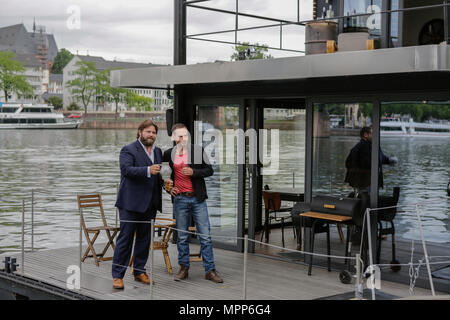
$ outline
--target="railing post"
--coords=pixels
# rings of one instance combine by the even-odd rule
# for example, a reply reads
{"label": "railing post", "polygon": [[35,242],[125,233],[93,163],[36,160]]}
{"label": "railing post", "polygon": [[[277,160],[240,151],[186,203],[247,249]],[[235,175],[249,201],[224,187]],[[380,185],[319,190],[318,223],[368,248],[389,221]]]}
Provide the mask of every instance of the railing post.
{"label": "railing post", "polygon": [[[115,223],[115,226],[118,227],[118,210],[120,210],[116,207]],[[117,198],[119,186],[118,182],[116,185],[116,198]]]}
{"label": "railing post", "polygon": [[[370,210],[368,207],[366,210],[367,220],[366,218],[367,223],[368,235],[369,255],[369,257],[370,267],[371,265],[373,270],[373,259],[372,246],[371,227]],[[373,283],[372,283],[371,287],[372,293],[372,300],[376,300],[375,293],[375,287]],[[371,280],[375,279],[374,278],[372,275]]]}
{"label": "railing post", "polygon": [[360,289],[362,289],[361,284],[361,278],[360,259],[360,255],[358,252],[355,256],[356,260],[356,278],[355,297],[356,299],[361,300],[363,291]]}
{"label": "railing post", "polygon": [[31,251],[34,252],[34,189],[32,189],[31,204]]}
{"label": "railing post", "polygon": [[247,298],[247,265],[248,247],[248,235],[245,235],[244,240],[244,261],[243,280],[243,300],[246,300]]}
{"label": "railing post", "polygon": [[21,249],[21,274],[24,275],[24,266],[25,260],[24,262],[25,257],[25,253],[24,246],[25,243],[24,239],[25,229],[25,200],[22,200],[22,230]]}
{"label": "railing post", "polygon": [[150,299],[153,300],[153,275],[154,257],[154,219],[151,219],[151,244],[150,248],[151,252],[151,260],[150,279]]}
{"label": "railing post", "polygon": [[81,287],[82,279],[82,208],[80,208],[79,211],[80,216],[79,231],[79,261],[80,279],[80,285]]}
{"label": "railing post", "polygon": [[431,291],[433,296],[435,296],[434,284],[433,283],[431,271],[430,267],[428,254],[425,242],[423,229],[421,219],[420,217],[418,204],[416,204],[416,213],[418,220],[419,228],[422,242],[424,253],[427,269],[428,274],[429,278]]}

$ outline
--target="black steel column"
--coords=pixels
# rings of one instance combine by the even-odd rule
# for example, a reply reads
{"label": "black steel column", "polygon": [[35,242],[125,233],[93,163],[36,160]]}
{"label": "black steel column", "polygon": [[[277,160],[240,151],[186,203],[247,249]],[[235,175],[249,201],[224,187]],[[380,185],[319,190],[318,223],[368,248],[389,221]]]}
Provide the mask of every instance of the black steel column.
{"label": "black steel column", "polygon": [[[381,108],[379,100],[374,100],[373,104],[372,125],[372,142],[371,165],[371,177],[370,200],[370,208],[377,208],[378,204],[378,188],[379,180],[378,182],[379,164],[380,136],[380,120]],[[371,230],[372,248],[372,252],[374,263],[376,259],[377,245],[377,211],[372,211],[370,214]]]}
{"label": "black steel column", "polygon": [[[185,0],[174,0],[174,65],[186,65],[186,12]],[[179,122],[186,122],[183,114],[184,104],[184,87],[177,84],[174,88],[174,123]],[[187,123],[188,127],[191,126]]]}
{"label": "black steel column", "polygon": [[311,99],[306,99],[306,130],[305,153],[305,173],[304,190],[305,194],[304,199],[305,202],[310,203],[312,199],[312,181],[313,159],[313,116],[314,108]]}
{"label": "black steel column", "polygon": [[[313,167],[314,137],[314,103],[309,97],[306,101],[306,113],[305,152],[305,172],[304,191],[305,195],[304,198],[304,202],[311,203],[312,199],[312,187]],[[303,250],[307,250],[310,245],[310,236],[311,228],[303,228],[304,232],[302,240],[304,245]],[[309,261],[310,255],[304,255],[304,262]]]}
{"label": "black steel column", "polygon": [[184,5],[185,0],[174,0],[174,65],[182,65],[186,64],[186,8],[185,3]]}
{"label": "black steel column", "polygon": [[[242,140],[238,137],[237,147],[238,153],[237,161],[238,171],[238,225],[237,227],[238,237],[244,237],[245,233],[245,209],[246,187],[246,175],[245,154],[246,150],[245,143],[245,135]],[[245,132],[246,128],[246,108],[245,101],[243,101],[240,106],[239,111],[239,128]],[[250,227],[250,218],[248,221],[248,239],[255,239],[254,228],[253,231]],[[239,253],[244,251],[244,241],[239,239],[237,244]],[[248,242],[248,249],[250,253],[254,253],[254,242]],[[242,158],[238,155],[243,154]]]}
{"label": "black steel column", "polygon": [[[380,44],[381,48],[387,48],[389,47],[390,27],[390,14],[384,13],[382,14],[381,15],[381,35]],[[387,12],[385,11],[390,10],[390,0],[382,0],[382,6],[381,11],[383,12]]]}
{"label": "black steel column", "polygon": [[[256,180],[255,178],[257,169],[257,165],[248,163],[247,165],[248,171],[249,190],[248,213],[248,234],[250,239],[255,239],[255,231],[258,225],[257,220],[257,207],[258,191],[256,185]],[[257,120],[256,113],[256,99],[251,99],[246,103],[248,106],[249,124],[249,128],[246,128],[246,130],[251,129],[255,129]],[[255,247],[253,242],[249,242],[249,252],[254,252]],[[254,152],[257,147],[253,149],[249,147],[249,152]],[[249,143],[252,140],[248,139]],[[250,160],[250,154],[248,158]]]}
{"label": "black steel column", "polygon": [[448,1],[446,0],[444,2],[444,38],[445,36],[444,40],[445,40],[447,44],[450,44],[450,41],[449,36],[450,32],[449,25],[450,27],[449,20],[449,16]]}

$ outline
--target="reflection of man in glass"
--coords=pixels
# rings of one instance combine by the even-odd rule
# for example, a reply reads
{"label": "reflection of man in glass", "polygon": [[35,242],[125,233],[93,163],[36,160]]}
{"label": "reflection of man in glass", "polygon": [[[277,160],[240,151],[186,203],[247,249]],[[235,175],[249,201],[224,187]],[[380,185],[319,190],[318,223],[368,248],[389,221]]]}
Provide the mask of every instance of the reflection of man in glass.
{"label": "reflection of man in glass", "polygon": [[[355,190],[356,195],[365,192],[370,192],[371,172],[372,128],[368,127],[363,127],[360,131],[361,141],[352,148],[347,158],[345,163],[347,170],[345,178],[345,182],[349,183]],[[379,152],[378,185],[379,188],[383,188],[383,181],[382,164],[388,164],[392,165],[398,162],[396,157],[389,157],[385,156],[380,147]]]}
{"label": "reflection of man in glass", "polygon": [[172,171],[173,189],[172,187],[171,194],[174,198],[173,206],[176,223],[176,228],[180,230],[177,238],[178,260],[180,267],[179,273],[174,277],[176,281],[182,280],[187,278],[190,264],[189,243],[189,234],[187,233],[192,216],[194,220],[199,236],[201,247],[201,252],[205,274],[205,279],[218,283],[224,282],[216,272],[215,268],[211,237],[210,236],[210,225],[206,201],[207,197],[206,187],[204,178],[213,175],[213,170],[205,153],[202,147],[190,144],[189,137],[189,133],[185,125],[179,123],[172,126],[172,140],[176,142],[176,146],[164,152],[163,161],[168,161]]}

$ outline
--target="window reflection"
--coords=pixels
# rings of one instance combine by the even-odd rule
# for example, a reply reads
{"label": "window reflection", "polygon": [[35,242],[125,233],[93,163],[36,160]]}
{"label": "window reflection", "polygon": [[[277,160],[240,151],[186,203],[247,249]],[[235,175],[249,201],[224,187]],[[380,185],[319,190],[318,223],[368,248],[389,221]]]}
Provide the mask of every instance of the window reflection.
{"label": "window reflection", "polygon": [[[377,14],[377,12],[380,12],[382,7],[382,0],[344,0],[344,13],[347,17],[344,21],[344,32],[368,32],[370,37],[377,39],[381,36],[381,14]],[[370,15],[358,16],[353,16],[351,15],[362,14],[365,13],[374,13]]]}
{"label": "window reflection", "polygon": [[362,127],[371,125],[371,117],[373,105],[370,103],[331,103],[327,104],[314,104],[313,137],[314,139],[312,195],[323,194],[342,196],[348,196],[354,189],[344,182],[346,172],[345,161],[350,151],[360,140],[359,132]]}

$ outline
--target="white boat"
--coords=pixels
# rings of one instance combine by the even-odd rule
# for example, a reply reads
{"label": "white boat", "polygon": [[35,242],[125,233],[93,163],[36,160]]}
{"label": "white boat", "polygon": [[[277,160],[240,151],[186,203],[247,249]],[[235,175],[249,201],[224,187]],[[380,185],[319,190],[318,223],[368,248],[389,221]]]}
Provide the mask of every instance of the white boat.
{"label": "white boat", "polygon": [[414,122],[412,118],[403,119],[396,117],[387,117],[381,119],[380,124],[380,134],[383,136],[433,136],[450,137],[450,121],[438,121],[418,122]]}
{"label": "white boat", "polygon": [[0,104],[0,129],[76,129],[83,122],[78,120],[65,119],[63,114],[55,112],[53,106],[42,104],[37,105],[27,104]]}

